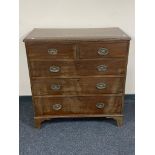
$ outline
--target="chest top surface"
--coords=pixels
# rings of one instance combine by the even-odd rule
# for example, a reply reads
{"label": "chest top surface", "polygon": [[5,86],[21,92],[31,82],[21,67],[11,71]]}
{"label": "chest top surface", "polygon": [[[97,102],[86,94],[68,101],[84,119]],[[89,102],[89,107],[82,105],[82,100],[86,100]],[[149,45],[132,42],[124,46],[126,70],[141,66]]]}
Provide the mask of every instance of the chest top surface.
{"label": "chest top surface", "polygon": [[38,41],[45,40],[54,41],[61,40],[78,41],[82,40],[91,41],[117,40],[130,40],[130,37],[119,28],[115,27],[117,28],[71,28],[73,29],[66,28],[62,29],[52,28],[36,28],[34,29],[25,37],[23,41],[25,42],[30,41]]}

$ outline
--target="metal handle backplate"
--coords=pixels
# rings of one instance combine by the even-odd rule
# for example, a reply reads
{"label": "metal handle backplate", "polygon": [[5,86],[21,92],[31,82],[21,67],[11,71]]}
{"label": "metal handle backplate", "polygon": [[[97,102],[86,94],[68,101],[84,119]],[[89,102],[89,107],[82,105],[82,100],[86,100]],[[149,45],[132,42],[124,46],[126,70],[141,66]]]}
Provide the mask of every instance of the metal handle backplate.
{"label": "metal handle backplate", "polygon": [[98,67],[97,65],[97,69],[99,72],[103,72],[107,71],[107,66],[105,65],[99,65]]}
{"label": "metal handle backplate", "polygon": [[57,55],[58,51],[58,50],[54,48],[50,48],[49,50],[48,48],[48,53],[51,55]]}
{"label": "metal handle backplate", "polygon": [[97,103],[96,106],[99,110],[100,109],[104,108],[105,104],[103,103]]}
{"label": "metal handle backplate", "polygon": [[52,84],[51,87],[52,90],[56,91],[60,90],[61,86],[60,84]]}
{"label": "metal handle backplate", "polygon": [[60,104],[53,104],[52,106],[53,110],[59,111],[58,110],[62,109],[62,105]]}
{"label": "metal handle backplate", "polygon": [[97,83],[96,86],[97,89],[102,90],[100,89],[105,89],[106,87],[106,83],[102,82],[101,83]]}
{"label": "metal handle backplate", "polygon": [[53,73],[56,73],[60,71],[60,67],[58,66],[53,66],[55,65],[51,66],[50,65],[49,71]]}
{"label": "metal handle backplate", "polygon": [[109,52],[107,48],[101,48],[98,50],[98,54],[102,56],[104,56],[108,54]]}

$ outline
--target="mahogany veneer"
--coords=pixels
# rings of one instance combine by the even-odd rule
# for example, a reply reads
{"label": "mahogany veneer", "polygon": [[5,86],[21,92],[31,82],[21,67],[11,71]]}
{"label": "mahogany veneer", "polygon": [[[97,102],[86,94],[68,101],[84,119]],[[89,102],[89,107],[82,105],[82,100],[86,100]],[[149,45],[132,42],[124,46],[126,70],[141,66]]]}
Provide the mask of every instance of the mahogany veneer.
{"label": "mahogany veneer", "polygon": [[40,128],[42,122],[53,118],[66,117],[103,117],[112,118],[117,121],[117,125],[121,127],[123,120],[123,110],[125,86],[126,73],[128,56],[130,37],[118,28],[89,28],[87,29],[35,29],[27,35],[24,40],[26,48],[32,94],[35,115],[34,118],[36,127]]}

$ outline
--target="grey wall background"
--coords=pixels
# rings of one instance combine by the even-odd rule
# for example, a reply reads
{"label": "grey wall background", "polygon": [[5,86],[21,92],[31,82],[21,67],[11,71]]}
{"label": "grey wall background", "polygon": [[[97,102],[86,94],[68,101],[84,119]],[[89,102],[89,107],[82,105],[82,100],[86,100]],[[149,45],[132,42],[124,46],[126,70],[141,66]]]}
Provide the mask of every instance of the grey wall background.
{"label": "grey wall background", "polygon": [[125,31],[132,38],[130,46],[128,65],[127,79],[126,82],[126,94],[131,94],[135,93],[135,78],[134,80],[135,74],[135,65],[134,42],[134,0],[118,0],[120,1],[112,0],[55,0],[20,0],[20,26],[19,55],[20,61],[19,59],[20,69],[19,67],[20,75],[20,81],[19,95],[31,95],[30,84],[26,56],[24,45],[22,41],[25,36],[34,28],[40,27],[41,28],[60,28],[91,27],[119,27]]}

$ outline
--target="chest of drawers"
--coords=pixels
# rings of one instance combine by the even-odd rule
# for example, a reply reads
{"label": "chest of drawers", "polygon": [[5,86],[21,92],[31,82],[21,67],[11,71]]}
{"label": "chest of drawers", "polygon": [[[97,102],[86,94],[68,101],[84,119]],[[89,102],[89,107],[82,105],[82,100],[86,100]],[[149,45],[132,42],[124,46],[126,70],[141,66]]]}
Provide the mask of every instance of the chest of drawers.
{"label": "chest of drawers", "polygon": [[54,118],[81,117],[103,117],[112,118],[116,121],[118,126],[121,126],[123,121],[123,111],[125,84],[127,63],[130,37],[118,28],[92,28],[88,29],[35,29],[27,35],[24,40],[26,48],[30,79],[34,111],[34,116],[35,126],[39,128],[44,120],[48,120]]}

